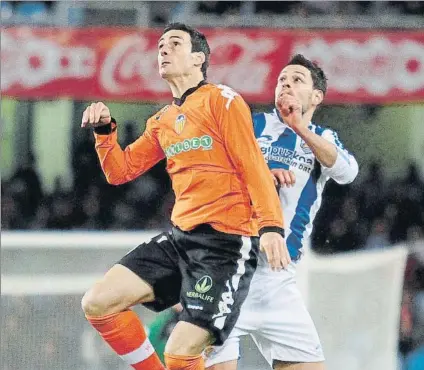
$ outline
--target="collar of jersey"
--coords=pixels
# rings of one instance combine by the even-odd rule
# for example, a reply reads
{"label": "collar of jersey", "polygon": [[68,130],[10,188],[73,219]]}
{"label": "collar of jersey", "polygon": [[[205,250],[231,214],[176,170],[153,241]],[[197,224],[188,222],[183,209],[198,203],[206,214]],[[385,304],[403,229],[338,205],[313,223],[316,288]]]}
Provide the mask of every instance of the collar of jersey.
{"label": "collar of jersey", "polygon": [[173,103],[178,106],[181,106],[185,101],[187,97],[193,93],[199,88],[202,86],[207,84],[208,83],[204,80],[201,80],[198,85],[187,90],[181,97],[182,98],[173,98]]}
{"label": "collar of jersey", "polygon": [[[275,107],[274,110],[273,110],[276,115],[280,121],[282,123],[288,127],[290,128],[284,121],[279,112]],[[308,127],[310,129],[314,128],[313,127],[313,123],[311,122],[309,122]]]}

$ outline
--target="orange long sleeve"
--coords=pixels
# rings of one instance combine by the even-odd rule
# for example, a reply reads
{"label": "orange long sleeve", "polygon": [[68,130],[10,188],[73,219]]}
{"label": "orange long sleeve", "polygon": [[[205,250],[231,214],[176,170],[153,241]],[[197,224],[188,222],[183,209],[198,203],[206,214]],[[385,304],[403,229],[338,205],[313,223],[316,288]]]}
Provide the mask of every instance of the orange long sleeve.
{"label": "orange long sleeve", "polygon": [[250,109],[241,97],[228,88],[227,92],[215,96],[215,101],[213,106],[214,112],[220,124],[220,128],[228,154],[235,167],[237,172],[242,179],[247,188],[250,197],[258,220],[259,229],[272,226],[283,227],[283,214],[281,208],[279,199],[269,170],[254,135],[253,126]]}
{"label": "orange long sleeve", "polygon": [[115,185],[126,183],[136,178],[145,172],[166,156],[157,141],[152,135],[150,125],[146,124],[146,129],[143,135],[139,137],[136,141],[129,145],[123,151],[117,140],[117,133],[116,131],[108,135],[103,135],[95,134],[95,146],[100,162],[103,171],[109,183]]}

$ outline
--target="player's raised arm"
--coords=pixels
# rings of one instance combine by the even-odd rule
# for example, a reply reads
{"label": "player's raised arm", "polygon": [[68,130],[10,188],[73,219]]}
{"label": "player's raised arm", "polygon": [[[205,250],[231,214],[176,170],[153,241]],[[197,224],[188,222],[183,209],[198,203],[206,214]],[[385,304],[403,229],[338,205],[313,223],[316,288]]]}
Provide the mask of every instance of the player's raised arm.
{"label": "player's raised arm", "polygon": [[105,104],[99,102],[92,104],[84,110],[81,127],[94,127],[95,143],[95,148],[99,158],[102,169],[109,183],[116,185],[128,182],[134,179],[145,172],[166,156],[160,146],[148,121],[146,125],[146,130],[137,140],[122,150],[117,140],[116,121],[111,117],[109,109]]}
{"label": "player's raised arm", "polygon": [[310,148],[321,165],[325,175],[333,179],[340,184],[346,184],[352,182],[358,174],[358,165],[355,159],[344,147],[339,140],[336,133],[329,129],[324,130],[319,133],[315,133],[308,126],[310,119],[315,108],[312,108],[302,115],[302,105],[296,97],[282,93],[277,100],[277,107],[286,124],[292,128],[305,142]]}
{"label": "player's raised arm", "polygon": [[250,109],[241,97],[227,86],[221,88],[221,94],[216,95],[214,104],[212,106],[221,130],[224,141],[232,162],[243,179],[246,185],[257,215],[260,229],[267,227],[272,227],[283,228],[283,218],[279,200],[275,188],[273,181],[268,168],[254,136],[253,126]]}

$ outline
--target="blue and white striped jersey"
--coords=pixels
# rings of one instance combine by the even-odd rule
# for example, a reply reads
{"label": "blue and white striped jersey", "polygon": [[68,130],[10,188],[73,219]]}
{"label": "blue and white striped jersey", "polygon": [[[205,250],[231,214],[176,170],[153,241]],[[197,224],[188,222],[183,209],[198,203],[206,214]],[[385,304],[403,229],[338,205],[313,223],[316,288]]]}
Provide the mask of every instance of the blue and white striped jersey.
{"label": "blue and white striped jersey", "polygon": [[275,108],[271,113],[257,113],[253,115],[254,129],[255,135],[270,169],[285,169],[293,171],[296,177],[296,184],[292,187],[281,187],[279,194],[284,215],[286,234],[286,240],[292,261],[301,258],[303,241],[308,239],[311,233],[315,216],[320,207],[324,186],[330,177],[340,184],[347,184],[354,180],[358,172],[358,165],[355,159],[344,147],[333,130],[310,123],[309,129],[336,145],[338,154],[335,164],[330,169],[320,163],[306,143],[289,127],[281,120]]}

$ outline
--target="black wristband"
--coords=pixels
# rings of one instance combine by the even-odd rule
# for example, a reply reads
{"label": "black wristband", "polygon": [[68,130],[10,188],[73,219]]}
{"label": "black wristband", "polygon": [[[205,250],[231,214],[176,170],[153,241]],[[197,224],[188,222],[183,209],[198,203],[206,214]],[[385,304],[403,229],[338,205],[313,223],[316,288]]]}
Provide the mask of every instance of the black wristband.
{"label": "black wristband", "polygon": [[265,233],[270,232],[274,232],[279,233],[284,239],[285,237],[285,230],[282,228],[275,226],[272,226],[268,227],[264,227],[259,230],[259,236],[261,236]]}
{"label": "black wristband", "polygon": [[[108,125],[99,126],[94,128],[94,132],[99,135],[108,135],[115,131],[116,129],[116,121],[112,116],[111,119],[111,123],[107,124]],[[114,127],[112,127],[112,123],[114,123]]]}

